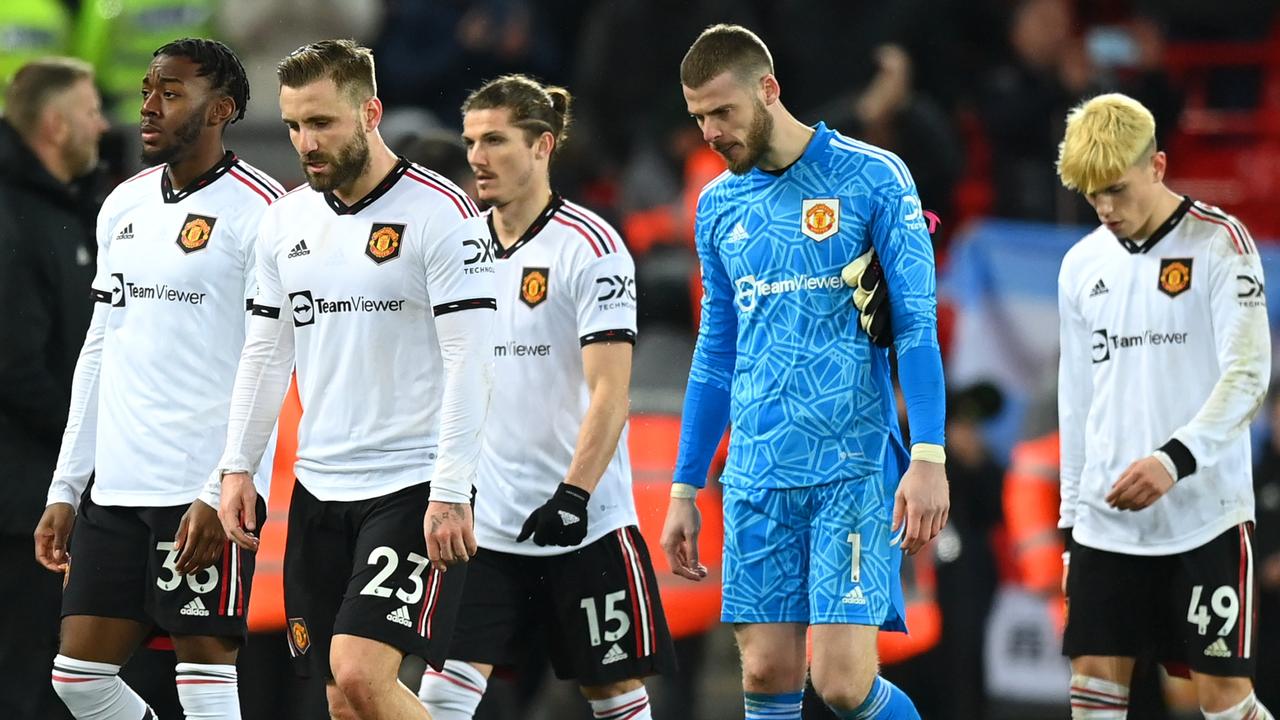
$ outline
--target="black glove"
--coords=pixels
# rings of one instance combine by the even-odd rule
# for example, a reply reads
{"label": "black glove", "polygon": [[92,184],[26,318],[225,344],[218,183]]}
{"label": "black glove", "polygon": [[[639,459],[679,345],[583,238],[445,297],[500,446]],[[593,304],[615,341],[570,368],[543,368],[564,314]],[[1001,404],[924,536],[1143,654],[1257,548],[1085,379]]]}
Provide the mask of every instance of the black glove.
{"label": "black glove", "polygon": [[873,248],[857,258],[842,270],[842,278],[846,284],[854,289],[854,303],[859,313],[859,323],[875,345],[886,348],[892,346],[893,336],[890,325],[890,308],[887,302],[887,285],[881,265]]}
{"label": "black glove", "polygon": [[590,495],[588,491],[562,482],[549,500],[531,513],[524,523],[516,542],[522,542],[532,536],[536,545],[575,546],[581,543],[587,534],[588,514],[587,505]]}

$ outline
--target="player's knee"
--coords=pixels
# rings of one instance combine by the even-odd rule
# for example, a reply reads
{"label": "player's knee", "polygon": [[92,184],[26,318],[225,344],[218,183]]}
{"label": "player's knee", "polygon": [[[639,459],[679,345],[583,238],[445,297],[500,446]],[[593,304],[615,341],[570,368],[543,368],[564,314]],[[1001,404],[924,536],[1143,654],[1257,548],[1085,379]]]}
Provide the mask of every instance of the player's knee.
{"label": "player's knee", "polygon": [[336,683],[330,682],[326,687],[326,695],[329,717],[333,720],[361,720],[347,700],[345,695]]}
{"label": "player's knee", "polygon": [[829,666],[823,667],[815,664],[811,669],[811,679],[815,690],[825,703],[834,708],[849,709],[858,707],[867,697],[875,680],[876,670],[873,665],[868,671],[860,668],[840,670]]}
{"label": "player's knee", "polygon": [[744,689],[749,692],[780,693],[794,691],[803,685],[805,669],[803,662],[797,663],[791,658],[783,657],[783,652],[772,656],[753,653],[742,657]]}
{"label": "player's knee", "polygon": [[363,708],[383,693],[389,690],[390,679],[381,675],[377,670],[369,665],[351,660],[331,661],[331,668],[337,690],[341,693],[347,704],[359,714],[363,714]]}
{"label": "player's knee", "polygon": [[628,679],[621,681],[603,685],[581,686],[580,691],[587,700],[603,700],[619,696],[637,689],[643,686],[643,682],[638,679]]}

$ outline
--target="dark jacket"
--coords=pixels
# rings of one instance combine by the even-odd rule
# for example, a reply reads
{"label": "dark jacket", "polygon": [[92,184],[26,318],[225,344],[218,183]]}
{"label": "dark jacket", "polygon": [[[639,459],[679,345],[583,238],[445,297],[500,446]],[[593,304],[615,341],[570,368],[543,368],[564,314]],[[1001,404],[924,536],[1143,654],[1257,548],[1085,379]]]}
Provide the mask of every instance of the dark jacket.
{"label": "dark jacket", "polygon": [[98,201],[90,180],[64,185],[50,174],[8,122],[0,119],[0,463],[3,500],[0,504],[0,535],[30,535],[41,516],[67,416],[73,371],[91,316],[90,286],[95,272],[96,246],[94,232]]}

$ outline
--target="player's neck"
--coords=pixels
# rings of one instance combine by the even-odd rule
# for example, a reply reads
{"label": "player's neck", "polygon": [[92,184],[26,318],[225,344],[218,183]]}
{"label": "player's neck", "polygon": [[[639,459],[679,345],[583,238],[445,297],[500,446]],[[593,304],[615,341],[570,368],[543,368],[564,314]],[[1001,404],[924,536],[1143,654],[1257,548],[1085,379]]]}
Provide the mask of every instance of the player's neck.
{"label": "player's neck", "polygon": [[500,207],[495,206],[493,212],[495,229],[501,246],[506,249],[514,245],[548,205],[553,195],[549,184],[544,184],[533,191],[514,199]]}
{"label": "player's neck", "polygon": [[184,189],[191,183],[222,161],[227,153],[219,137],[217,142],[201,143],[194,148],[190,154],[169,164],[166,171],[173,188]]}
{"label": "player's neck", "polygon": [[1133,234],[1132,240],[1143,243],[1175,213],[1182,201],[1182,197],[1161,185],[1156,205],[1147,222],[1143,227]]}
{"label": "player's neck", "polygon": [[364,171],[349,185],[334,189],[334,194],[340,200],[348,205],[353,204],[368,195],[396,165],[399,159],[385,144],[376,132],[370,138],[370,160]]}
{"label": "player's neck", "polygon": [[757,165],[762,171],[775,171],[784,169],[795,163],[803,154],[815,131],[799,121],[783,108],[775,118],[775,128],[770,140],[770,148],[761,158]]}

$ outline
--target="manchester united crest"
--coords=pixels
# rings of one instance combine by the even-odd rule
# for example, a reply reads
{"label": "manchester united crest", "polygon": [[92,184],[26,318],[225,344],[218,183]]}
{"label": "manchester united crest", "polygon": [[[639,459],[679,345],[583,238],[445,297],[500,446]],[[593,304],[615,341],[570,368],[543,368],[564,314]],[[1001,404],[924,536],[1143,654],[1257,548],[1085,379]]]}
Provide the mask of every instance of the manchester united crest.
{"label": "manchester united crest", "polygon": [[1161,260],[1158,286],[1160,291],[1171,297],[1175,297],[1191,288],[1193,258],[1167,258]]}
{"label": "manchester united crest", "polygon": [[520,298],[528,307],[533,308],[542,303],[546,298],[548,290],[549,268],[541,268],[532,267],[523,269],[520,292]]}
{"label": "manchester united crest", "polygon": [[802,209],[801,230],[803,234],[816,241],[820,242],[838,233],[840,221],[840,200],[836,198],[807,198],[802,201]]}
{"label": "manchester united crest", "polygon": [[303,618],[288,618],[288,636],[289,644],[295,656],[304,655],[310,648],[310,641],[309,632]]}
{"label": "manchester united crest", "polygon": [[204,249],[210,240],[216,218],[193,214],[188,214],[176,241],[177,245],[184,253],[189,254]]}
{"label": "manchester united crest", "polygon": [[377,264],[381,264],[399,256],[405,225],[401,224],[392,224],[374,223],[366,247],[365,254]]}

